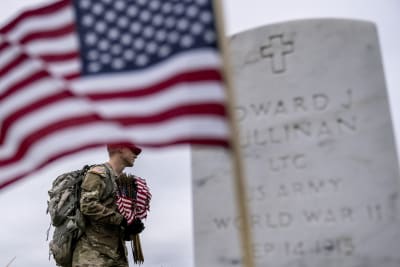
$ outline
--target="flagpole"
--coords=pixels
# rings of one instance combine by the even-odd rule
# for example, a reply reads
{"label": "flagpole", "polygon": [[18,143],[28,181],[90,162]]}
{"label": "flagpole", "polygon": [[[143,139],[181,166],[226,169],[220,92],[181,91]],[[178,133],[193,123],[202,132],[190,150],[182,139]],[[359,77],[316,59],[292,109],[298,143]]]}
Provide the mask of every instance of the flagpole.
{"label": "flagpole", "polygon": [[255,267],[254,262],[252,246],[252,238],[251,229],[249,221],[249,213],[247,205],[246,188],[247,188],[244,177],[243,165],[239,142],[239,129],[235,120],[234,107],[235,100],[234,97],[234,90],[230,66],[230,62],[228,54],[228,47],[226,39],[221,0],[213,0],[213,4],[217,30],[219,47],[222,55],[223,65],[223,74],[226,87],[227,97],[227,108],[229,123],[231,134],[231,143],[232,154],[231,152],[233,167],[235,192],[236,194],[236,199],[239,215],[242,224],[240,228],[240,234],[243,253],[243,262],[245,267]]}

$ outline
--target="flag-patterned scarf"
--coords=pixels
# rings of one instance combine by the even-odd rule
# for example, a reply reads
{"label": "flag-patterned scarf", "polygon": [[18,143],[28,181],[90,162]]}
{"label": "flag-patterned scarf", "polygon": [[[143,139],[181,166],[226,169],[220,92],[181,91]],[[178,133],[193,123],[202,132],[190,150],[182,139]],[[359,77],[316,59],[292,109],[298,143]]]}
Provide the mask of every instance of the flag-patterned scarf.
{"label": "flag-patterned scarf", "polygon": [[122,173],[116,181],[118,186],[117,195],[117,204],[119,212],[126,218],[129,225],[136,219],[145,219],[150,208],[150,201],[152,196],[148,187],[144,179],[134,175]]}

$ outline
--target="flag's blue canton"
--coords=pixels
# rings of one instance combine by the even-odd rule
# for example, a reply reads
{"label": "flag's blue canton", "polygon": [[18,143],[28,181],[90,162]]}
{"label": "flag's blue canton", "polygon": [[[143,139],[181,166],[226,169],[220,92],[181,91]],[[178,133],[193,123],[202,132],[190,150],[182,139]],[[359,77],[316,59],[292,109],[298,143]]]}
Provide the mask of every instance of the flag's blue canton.
{"label": "flag's blue canton", "polygon": [[211,0],[73,0],[76,12],[76,20],[79,37],[82,66],[82,75],[140,69],[164,60],[168,57],[182,51],[208,46],[216,47],[216,39],[215,24]]}

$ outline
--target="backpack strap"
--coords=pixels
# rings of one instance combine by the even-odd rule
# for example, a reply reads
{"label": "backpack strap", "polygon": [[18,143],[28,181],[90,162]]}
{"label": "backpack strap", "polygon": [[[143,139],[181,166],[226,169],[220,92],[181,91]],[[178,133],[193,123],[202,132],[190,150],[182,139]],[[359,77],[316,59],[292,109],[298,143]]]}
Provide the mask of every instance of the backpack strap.
{"label": "backpack strap", "polygon": [[[81,183],[83,180],[86,174],[91,168],[94,165],[85,165],[81,170],[79,175],[77,179],[76,178],[75,183]],[[81,186],[76,186],[75,189],[75,198],[77,202],[75,203],[75,207],[78,212],[80,209],[80,202],[81,190]]]}
{"label": "backpack strap", "polygon": [[104,164],[105,166],[107,177],[105,180],[107,184],[106,188],[108,189],[104,195],[104,198],[106,198],[110,196],[112,193],[115,196],[117,188],[116,182],[115,181],[112,176],[111,171],[107,165],[105,164]]}

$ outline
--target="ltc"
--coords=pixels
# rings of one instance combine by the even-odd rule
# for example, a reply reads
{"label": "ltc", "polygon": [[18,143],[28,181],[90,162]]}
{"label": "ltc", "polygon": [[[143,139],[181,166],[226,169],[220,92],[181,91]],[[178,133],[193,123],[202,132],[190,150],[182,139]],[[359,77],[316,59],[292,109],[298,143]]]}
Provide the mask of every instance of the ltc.
{"label": "ltc", "polygon": [[297,154],[293,155],[287,155],[271,158],[269,160],[269,169],[272,171],[276,172],[291,168],[296,169],[303,169],[307,167],[307,163],[306,156],[303,154]]}

